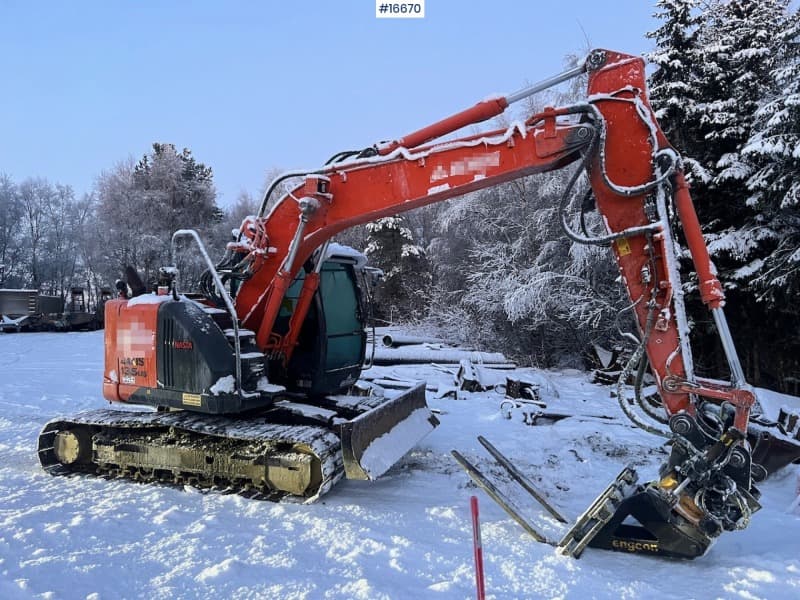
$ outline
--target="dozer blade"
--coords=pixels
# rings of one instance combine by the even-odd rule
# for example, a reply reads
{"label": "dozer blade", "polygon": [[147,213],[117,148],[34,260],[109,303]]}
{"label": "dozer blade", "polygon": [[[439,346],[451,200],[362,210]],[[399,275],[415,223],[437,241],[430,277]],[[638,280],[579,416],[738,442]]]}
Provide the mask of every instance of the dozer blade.
{"label": "dozer blade", "polygon": [[348,479],[365,479],[374,480],[385,472],[413,447],[420,439],[432,431],[439,423],[426,404],[425,395],[425,383],[421,384],[341,425],[340,433],[345,474]]}

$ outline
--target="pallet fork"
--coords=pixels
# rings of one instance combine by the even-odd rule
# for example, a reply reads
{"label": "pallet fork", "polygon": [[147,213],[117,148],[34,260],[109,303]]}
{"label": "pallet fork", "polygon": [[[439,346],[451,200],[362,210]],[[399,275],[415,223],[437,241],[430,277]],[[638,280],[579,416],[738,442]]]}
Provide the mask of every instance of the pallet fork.
{"label": "pallet fork", "polygon": [[[676,498],[670,497],[655,483],[639,484],[637,471],[631,466],[624,467],[614,480],[601,492],[589,506],[565,531],[558,541],[549,538],[534,524],[524,517],[501,487],[500,482],[494,482],[458,451],[453,450],[452,454],[474,482],[480,487],[537,541],[554,546],[559,554],[579,558],[587,546],[639,554],[657,555],[675,558],[695,558],[703,555],[713,543],[716,534],[697,527],[674,510]],[[560,523],[565,524],[570,522],[536,486],[515,467],[512,462],[483,437],[479,435],[478,440],[499,466],[507,472],[511,480],[527,492],[530,497]]]}

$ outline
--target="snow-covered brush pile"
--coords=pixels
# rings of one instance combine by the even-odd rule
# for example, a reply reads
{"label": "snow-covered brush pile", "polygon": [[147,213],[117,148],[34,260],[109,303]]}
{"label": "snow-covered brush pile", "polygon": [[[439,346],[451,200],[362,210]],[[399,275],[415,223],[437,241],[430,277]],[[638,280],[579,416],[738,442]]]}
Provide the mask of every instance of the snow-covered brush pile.
{"label": "snow-covered brush pile", "polygon": [[[221,598],[342,599],[471,598],[475,596],[469,497],[480,498],[487,596],[491,598],[800,598],[800,516],[789,511],[796,494],[797,470],[790,466],[761,485],[763,508],[745,531],[724,534],[703,559],[676,561],[589,549],[579,561],[556,555],[551,547],[537,543],[471,483],[449,453],[454,448],[491,475],[504,476],[475,439],[481,434],[506,455],[568,516],[575,518],[627,463],[635,465],[643,479],[652,478],[667,454],[662,441],[631,426],[609,395],[610,388],[588,383],[588,374],[577,371],[543,372],[524,369],[503,369],[501,378],[537,381],[547,410],[576,416],[529,426],[521,412],[500,410],[504,395],[494,390],[439,395],[433,389],[453,387],[456,368],[426,365],[375,366],[364,374],[373,379],[429,382],[428,404],[439,412],[440,426],[377,482],[343,481],[314,505],[272,504],[230,495],[83,477],[54,478],[41,471],[36,455],[37,432],[51,418],[106,405],[100,394],[103,347],[102,333],[0,334],[0,598]],[[514,500],[554,538],[563,527],[521,495]],[[769,410],[799,400],[763,391],[761,399]]]}

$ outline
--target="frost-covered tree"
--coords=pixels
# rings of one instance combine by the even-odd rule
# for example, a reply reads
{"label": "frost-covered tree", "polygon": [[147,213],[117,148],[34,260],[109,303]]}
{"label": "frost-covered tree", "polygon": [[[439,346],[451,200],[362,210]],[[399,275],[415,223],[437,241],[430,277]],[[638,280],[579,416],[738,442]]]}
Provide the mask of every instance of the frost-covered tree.
{"label": "frost-covered tree", "polygon": [[759,292],[759,299],[765,300],[771,309],[780,308],[786,298],[797,298],[800,293],[800,176],[800,62],[800,12],[795,12],[776,36],[781,42],[777,68],[772,71],[775,87],[773,92],[756,112],[752,135],[743,149],[743,154],[753,165],[753,171],[746,184],[751,194],[747,201],[758,213],[757,221],[773,233],[774,248],[763,258],[752,281]]}
{"label": "frost-covered tree", "polygon": [[[119,278],[127,264],[139,269],[146,269],[157,262],[158,253],[162,251],[162,242],[158,239],[151,240],[151,233],[144,215],[146,209],[141,202],[133,181],[134,163],[132,159],[128,159],[103,172],[98,178],[95,187],[95,193],[97,197],[97,226],[96,230],[98,255],[96,260],[97,268],[111,280]],[[153,242],[158,246],[158,252],[152,252]]]}
{"label": "frost-covered tree", "polygon": [[698,113],[697,106],[700,76],[700,60],[698,44],[698,15],[696,11],[698,0],[660,0],[655,4],[659,10],[653,15],[664,22],[659,27],[645,36],[656,41],[656,49],[647,55],[647,60],[657,68],[649,78],[649,95],[661,127],[672,144],[681,152],[697,143],[696,137]]}
{"label": "frost-covered tree", "polygon": [[91,221],[94,217],[94,198],[89,194],[84,194],[82,198],[75,198],[71,188],[64,190],[64,186],[58,186],[58,198],[64,200],[55,206],[54,215],[63,219],[64,233],[57,244],[53,241],[48,240],[48,250],[53,258],[52,263],[59,267],[53,269],[52,283],[66,294],[70,286],[90,284],[90,294],[95,292],[102,286],[110,286],[114,281],[99,281],[92,270],[87,251],[90,244],[89,235]]}
{"label": "frost-covered tree", "polygon": [[750,174],[751,168],[740,152],[751,134],[756,112],[765,96],[770,92],[773,81],[771,75],[780,54],[780,42],[775,35],[786,21],[788,0],[730,0],[713,2],[706,11],[700,56],[704,78],[701,91],[705,100],[699,104],[705,163],[712,178],[711,188],[727,194],[726,186],[738,187]]}
{"label": "frost-covered tree", "polygon": [[[776,348],[775,343],[784,329],[768,306],[754,293],[754,282],[764,267],[764,260],[775,250],[778,234],[765,213],[755,205],[747,184],[758,168],[745,149],[756,130],[757,114],[761,106],[775,91],[774,70],[780,66],[784,43],[776,33],[784,30],[788,17],[788,0],[733,0],[729,2],[715,2],[708,8],[703,36],[704,48],[702,65],[708,76],[705,83],[700,132],[704,143],[695,151],[709,173],[708,180],[695,183],[695,194],[700,219],[707,224],[706,238],[727,294],[726,312],[735,324],[734,334],[749,376],[756,382],[780,386],[784,374],[777,371],[770,355]],[[719,358],[720,354],[704,344],[706,353]],[[699,328],[698,334],[704,337],[705,329]]]}
{"label": "frost-covered tree", "polygon": [[[146,282],[155,278],[158,268],[168,261],[171,236],[174,230],[188,228],[199,230],[205,237],[213,229],[218,230],[223,215],[216,203],[216,195],[211,168],[197,161],[188,149],[177,152],[174,145],[155,143],[151,152],[134,164],[130,161],[121,163],[100,177],[95,191],[98,199],[98,213],[102,226],[100,232],[106,242],[105,268],[110,276],[115,272],[120,273],[127,264],[137,268]],[[184,283],[195,281],[204,267],[196,260],[197,252],[192,248],[181,256],[179,265],[185,272]]]}
{"label": "frost-covered tree", "polygon": [[238,230],[246,216],[256,215],[258,212],[260,201],[256,200],[251,194],[246,191],[241,191],[233,205],[232,205],[225,210],[225,234],[234,230]]}
{"label": "frost-covered tree", "polygon": [[43,283],[42,264],[43,246],[47,235],[49,223],[48,215],[49,207],[53,201],[56,193],[50,183],[45,178],[28,178],[19,185],[19,195],[22,207],[25,250],[24,258],[27,264],[28,284],[37,289]]}
{"label": "frost-covered tree", "polygon": [[558,213],[559,200],[566,186],[567,172],[555,172],[525,178],[481,191],[455,201],[444,210],[439,221],[441,236],[430,245],[436,267],[437,295],[433,303],[434,315],[440,323],[460,337],[544,366],[559,364],[580,364],[580,358],[593,343],[612,344],[617,333],[615,316],[625,305],[622,288],[615,282],[617,274],[608,249],[572,243],[561,229]]}
{"label": "frost-covered tree", "polygon": [[57,184],[52,187],[53,194],[45,208],[47,228],[43,249],[44,258],[41,270],[41,283],[51,294],[66,296],[69,287],[75,283],[74,278],[78,264],[80,246],[83,241],[83,224],[86,220],[88,207],[76,200],[73,189],[68,185]]}
{"label": "frost-covered tree", "polygon": [[[670,123],[668,111],[664,114],[673,139],[678,141],[692,185],[692,192],[708,245],[727,295],[726,308],[747,373],[752,380],[770,382],[781,379],[769,357],[775,341],[785,329],[756,291],[770,257],[785,234],[764,204],[763,191],[766,173],[757,158],[758,148],[767,148],[755,138],[767,118],[764,114],[765,106],[780,93],[774,75],[787,65],[785,32],[791,19],[787,0],[711,0],[700,5],[695,17],[694,46],[686,47],[682,58],[674,58],[673,65],[690,64],[689,73],[659,68],[653,76],[674,77],[678,89],[691,82],[692,98],[683,122]],[[723,364],[721,351],[709,340],[715,340],[706,311],[690,305],[695,319],[694,338],[700,355],[699,366],[712,366],[717,374]],[[663,36],[655,36],[658,46],[654,56],[680,56],[677,46]],[[667,105],[665,96],[654,93],[654,107],[661,112]],[[677,13],[667,11],[659,15],[669,22]],[[657,91],[664,83],[656,80],[653,87]]]}
{"label": "frost-covered tree", "polygon": [[64,296],[71,285],[86,282],[84,277],[76,281],[77,272],[84,269],[85,225],[92,217],[91,207],[87,200],[77,201],[71,186],[58,183],[52,184],[43,178],[29,178],[17,185],[7,176],[0,175],[0,262],[3,266],[0,277],[0,285],[12,287],[24,286],[38,289],[46,293]]}
{"label": "frost-covered tree", "polygon": [[148,218],[157,232],[165,231],[170,232],[180,228],[202,226],[219,221],[222,214],[216,204],[216,193],[213,182],[213,173],[211,168],[195,160],[188,148],[178,152],[173,144],[154,143],[152,152],[143,156],[134,168],[133,175],[133,182],[140,199],[141,205],[147,208]]}
{"label": "frost-covered tree", "polygon": [[404,217],[395,216],[382,218],[366,226],[368,235],[365,253],[371,265],[383,270],[383,278],[376,291],[375,298],[375,313],[378,318],[388,322],[417,320],[423,317],[430,293],[431,276],[427,258],[424,249],[415,243],[411,230],[407,227]]}
{"label": "frost-covered tree", "polygon": [[7,174],[0,174],[0,266],[0,287],[11,287],[22,284],[23,280],[21,234],[21,226],[23,214],[22,206],[17,186]]}

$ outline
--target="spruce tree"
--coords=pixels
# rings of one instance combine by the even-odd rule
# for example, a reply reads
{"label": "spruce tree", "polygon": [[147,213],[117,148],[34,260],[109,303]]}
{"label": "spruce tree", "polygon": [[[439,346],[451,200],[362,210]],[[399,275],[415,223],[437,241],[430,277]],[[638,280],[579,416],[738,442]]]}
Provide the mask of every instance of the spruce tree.
{"label": "spruce tree", "polygon": [[[788,17],[788,0],[715,0],[705,4],[696,17],[695,47],[685,47],[685,60],[673,60],[672,65],[691,64],[692,103],[688,103],[684,122],[676,124],[689,133],[677,132],[668,112],[666,130],[683,154],[692,186],[692,193],[710,251],[727,295],[726,309],[747,374],[755,382],[773,383],[779,376],[770,363],[771,342],[780,331],[764,302],[759,302],[753,288],[775,246],[778,235],[763,209],[758,207],[757,190],[753,183],[760,170],[751,141],[758,129],[759,114],[765,101],[775,94],[775,71],[780,67],[785,43],[776,33],[785,30]],[[712,367],[717,374],[724,363],[718,347],[709,341],[715,339],[707,312],[693,305],[695,347],[700,349],[699,365]],[[656,57],[675,49],[677,44],[662,33],[657,39],[659,46]],[[681,78],[679,83],[686,83],[687,75],[660,67],[655,73],[659,76]],[[675,2],[660,2],[674,10],[662,12],[662,17],[678,22]],[[658,91],[663,84],[655,80],[654,104],[658,109],[663,98]]]}
{"label": "spruce tree", "polygon": [[414,243],[413,235],[403,217],[385,217],[367,225],[368,237],[365,253],[371,265],[383,270],[383,279],[377,289],[375,299],[375,313],[378,318],[387,322],[408,321],[422,318],[430,292],[431,277],[429,265],[424,249]]}
{"label": "spruce tree", "polygon": [[[774,246],[766,256],[753,281],[759,291],[759,298],[765,300],[771,309],[779,308],[783,300],[796,299],[800,288],[800,168],[800,11],[796,11],[787,21],[777,37],[781,44],[777,67],[773,71],[774,93],[756,113],[753,132],[742,152],[754,165],[753,173],[746,182],[751,193],[748,202],[757,212],[760,222],[774,232]],[[797,307],[797,301],[789,303]]]}
{"label": "spruce tree", "polygon": [[[681,153],[697,145],[697,139],[693,135],[697,130],[697,102],[699,91],[699,51],[697,46],[698,28],[698,17],[695,11],[697,0],[660,0],[655,4],[660,10],[653,15],[657,18],[663,20],[663,24],[655,30],[646,34],[648,38],[655,40],[656,49],[647,55],[647,60],[656,67],[648,82],[650,100],[660,124],[670,142]],[[688,175],[692,175],[691,166]]]}

